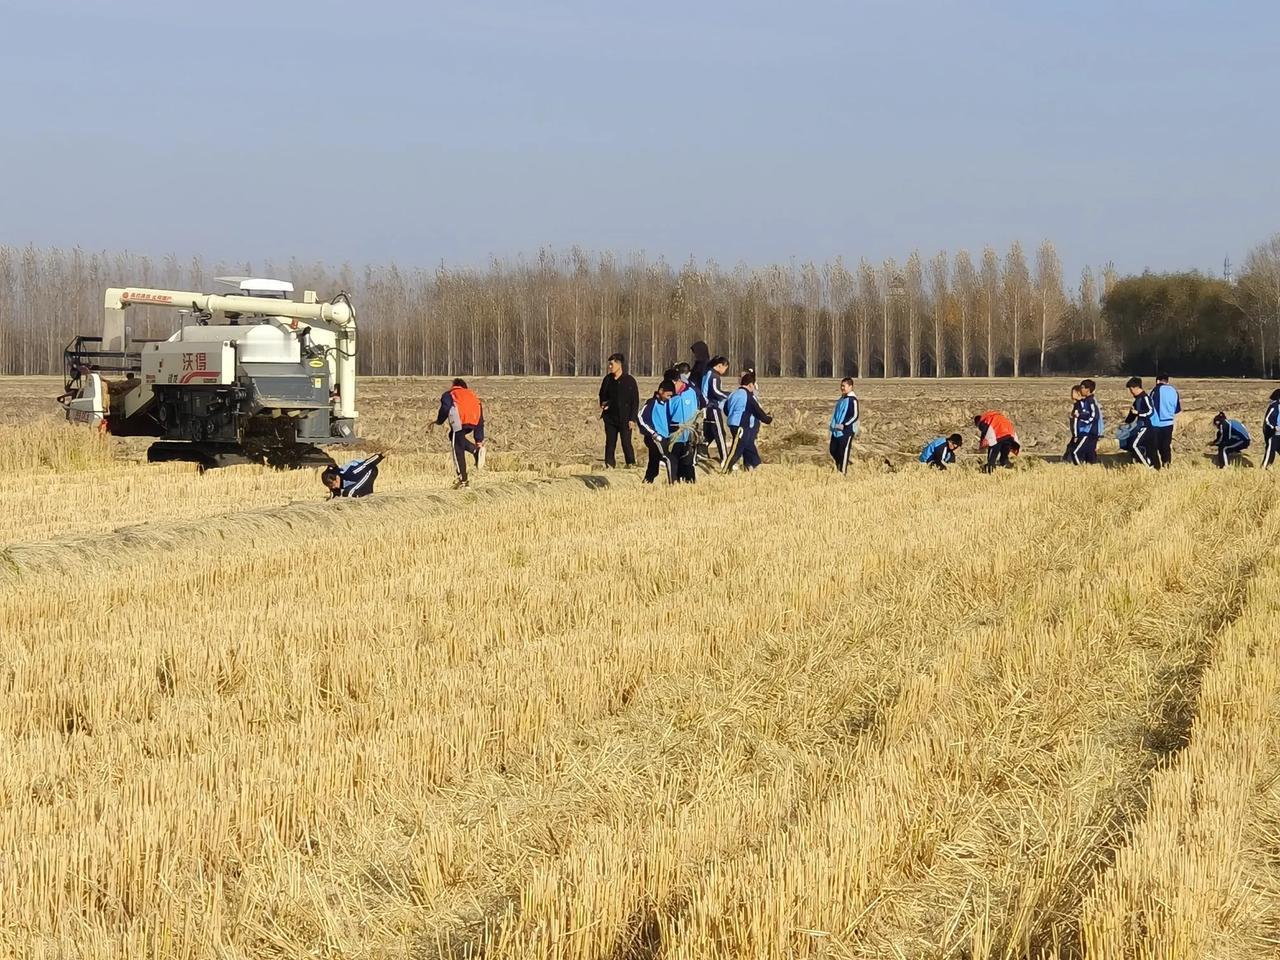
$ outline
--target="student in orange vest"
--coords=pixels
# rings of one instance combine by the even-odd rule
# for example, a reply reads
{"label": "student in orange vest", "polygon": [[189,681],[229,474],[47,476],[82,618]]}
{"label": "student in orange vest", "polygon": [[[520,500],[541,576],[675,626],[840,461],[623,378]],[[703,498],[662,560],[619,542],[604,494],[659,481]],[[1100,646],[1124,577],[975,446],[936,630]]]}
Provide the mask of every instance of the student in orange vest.
{"label": "student in orange vest", "polygon": [[987,462],[982,468],[983,472],[992,472],[997,464],[1003,467],[1010,467],[1009,456],[1020,452],[1020,445],[1012,422],[1003,414],[997,411],[988,411],[974,417],[974,425],[978,428],[980,440],[980,449],[987,450]]}
{"label": "student in orange vest", "polygon": [[464,379],[457,378],[452,381],[452,387],[442,395],[436,422],[437,426],[448,422],[453,458],[457,475],[455,489],[469,487],[466,458],[468,452],[473,455],[477,469],[483,468],[485,460],[485,435],[483,406],[477,395],[469,389]]}

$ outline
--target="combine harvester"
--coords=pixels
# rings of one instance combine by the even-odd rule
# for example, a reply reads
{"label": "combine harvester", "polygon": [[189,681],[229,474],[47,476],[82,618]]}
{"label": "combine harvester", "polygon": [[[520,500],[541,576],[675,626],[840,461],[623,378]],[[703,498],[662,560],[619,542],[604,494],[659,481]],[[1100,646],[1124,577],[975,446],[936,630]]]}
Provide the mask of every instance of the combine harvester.
{"label": "combine harvester", "polygon": [[[334,462],[321,445],[356,442],[356,317],[345,292],[324,303],[308,290],[300,302],[292,300],[293,284],[284,281],[235,277],[217,279],[238,287],[238,294],[221,295],[158,289],[108,288],[101,337],[77,337],[65,351],[66,389],[60,400],[70,421],[92,425],[119,437],[158,437],[147,452],[150,461],[189,460],[207,467],[252,462],[287,467]],[[138,307],[161,307],[180,311],[177,331],[166,340],[135,339],[127,316]]]}

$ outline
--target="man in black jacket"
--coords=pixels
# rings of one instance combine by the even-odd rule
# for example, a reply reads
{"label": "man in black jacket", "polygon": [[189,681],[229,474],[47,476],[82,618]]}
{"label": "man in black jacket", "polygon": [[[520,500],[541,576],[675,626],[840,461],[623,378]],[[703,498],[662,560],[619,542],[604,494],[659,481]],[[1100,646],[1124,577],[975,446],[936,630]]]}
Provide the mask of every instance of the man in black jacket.
{"label": "man in black jacket", "polygon": [[605,430],[605,467],[612,468],[616,466],[615,455],[616,444],[620,438],[626,467],[635,467],[635,455],[632,442],[631,425],[636,421],[640,408],[638,387],[634,378],[625,371],[625,358],[621,353],[615,353],[608,358],[606,370],[599,392],[601,415]]}

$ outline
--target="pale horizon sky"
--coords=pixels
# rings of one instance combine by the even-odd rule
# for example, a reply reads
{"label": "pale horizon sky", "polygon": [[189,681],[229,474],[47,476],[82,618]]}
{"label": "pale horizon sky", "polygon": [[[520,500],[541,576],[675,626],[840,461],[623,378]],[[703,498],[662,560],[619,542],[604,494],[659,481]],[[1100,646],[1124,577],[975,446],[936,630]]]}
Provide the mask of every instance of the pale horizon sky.
{"label": "pale horizon sky", "polygon": [[0,241],[243,260],[483,264],[490,257],[534,256],[540,246],[748,263],[893,256],[1024,242],[1030,260],[1043,237],[1055,241],[1072,284],[1082,265],[1113,261],[1121,272],[1191,268],[1214,273],[1280,228],[1277,127],[1266,92],[1280,90],[1280,4],[1259,2],[839,2],[440,3],[228,0],[213,7],[134,0],[105,3],[0,0],[6,120],[0,132]]}

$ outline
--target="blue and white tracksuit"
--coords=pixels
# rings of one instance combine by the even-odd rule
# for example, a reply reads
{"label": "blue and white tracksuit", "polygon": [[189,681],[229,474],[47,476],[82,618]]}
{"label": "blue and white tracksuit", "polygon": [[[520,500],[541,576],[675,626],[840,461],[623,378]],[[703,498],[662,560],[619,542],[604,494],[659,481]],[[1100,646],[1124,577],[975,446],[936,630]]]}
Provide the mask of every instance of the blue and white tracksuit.
{"label": "blue and white tracksuit", "polygon": [[726,402],[726,416],[732,440],[723,470],[731,470],[740,458],[746,470],[756,469],[761,462],[756,443],[760,423],[772,423],[772,417],[762,409],[752,392],[741,386],[731,394]]}
{"label": "blue and white tracksuit", "polygon": [[331,490],[330,499],[339,498],[356,498],[372,495],[378,472],[378,465],[383,458],[383,454],[376,454],[363,459],[353,461],[337,469],[341,486],[336,490]]}
{"label": "blue and white tracksuit", "polygon": [[1074,402],[1072,416],[1073,434],[1067,458],[1072,464],[1097,463],[1096,446],[1100,434],[1101,416],[1097,401],[1092,395]]}
{"label": "blue and white tracksuit", "polygon": [[1264,415],[1263,428],[1265,443],[1264,455],[1261,466],[1266,469],[1271,467],[1280,453],[1280,399],[1270,402]]}
{"label": "blue and white tracksuit", "polygon": [[829,425],[830,439],[829,452],[838,470],[843,474],[847,472],[852,443],[859,419],[859,404],[856,395],[851,393],[842,396],[836,403]]}
{"label": "blue and white tracksuit", "polygon": [[695,420],[701,406],[698,393],[687,379],[682,379],[676,393],[668,402],[668,414],[673,435],[670,439],[670,456],[676,469],[677,479],[683,482],[694,482],[696,478],[695,464],[696,460],[695,430],[691,428],[676,430],[679,425]]}
{"label": "blue and white tracksuit", "polygon": [[1180,396],[1176,388],[1165,382],[1158,382],[1151,392],[1150,397],[1152,408],[1151,424],[1154,458],[1158,466],[1168,466],[1171,462],[1175,417],[1181,410]]}
{"label": "blue and white tracksuit", "polygon": [[671,432],[671,425],[667,401],[663,400],[655,394],[645,403],[640,412],[638,423],[648,451],[649,457],[644,479],[644,483],[652,483],[657,479],[659,472],[665,470],[667,482],[674,482],[676,477],[668,451],[668,442]]}
{"label": "blue and white tracksuit", "polygon": [[1240,452],[1247,448],[1251,442],[1251,438],[1247,430],[1242,423],[1236,420],[1228,419],[1218,425],[1215,443],[1218,448],[1217,463],[1220,468],[1225,468],[1229,465],[1231,456]]}
{"label": "blue and white tracksuit", "polygon": [[727,457],[729,444],[727,423],[724,407],[729,395],[723,389],[720,374],[712,367],[702,375],[701,392],[706,408],[704,423],[704,435],[709,451],[712,444],[716,446],[717,456],[722,466]]}
{"label": "blue and white tracksuit", "polygon": [[1152,457],[1153,447],[1151,432],[1151,418],[1154,412],[1149,396],[1144,390],[1134,397],[1132,408],[1125,422],[1130,423],[1137,422],[1132,441],[1131,453],[1134,460],[1148,467],[1159,468],[1159,460]]}

